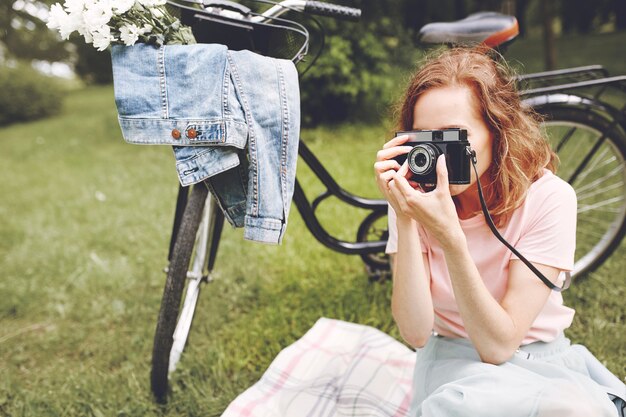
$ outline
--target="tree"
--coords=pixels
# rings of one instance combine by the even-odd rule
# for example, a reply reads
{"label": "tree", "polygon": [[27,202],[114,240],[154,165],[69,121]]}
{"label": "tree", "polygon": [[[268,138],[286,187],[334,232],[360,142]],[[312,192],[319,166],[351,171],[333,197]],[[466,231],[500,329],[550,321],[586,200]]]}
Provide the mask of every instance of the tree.
{"label": "tree", "polygon": [[57,34],[49,30],[40,16],[46,16],[45,11],[54,0],[1,0],[0,5],[0,41],[4,48],[8,57],[28,61],[35,59],[51,61],[51,62],[67,60],[71,53],[60,40]]}
{"label": "tree", "polygon": [[562,18],[563,30],[565,32],[577,31],[581,33],[589,33],[592,28],[594,18],[596,14],[599,2],[598,1],[578,0],[571,0],[562,2],[560,14]]}
{"label": "tree", "polygon": [[527,29],[526,18],[526,9],[527,11],[529,0],[515,0],[515,15],[518,21],[520,33],[520,37],[524,37],[526,33]]}
{"label": "tree", "polygon": [[74,64],[74,71],[82,80],[88,84],[97,84],[101,85],[113,83],[112,64],[111,55],[109,51],[99,51],[90,44],[86,44],[83,38],[76,35],[71,37],[71,42],[75,45],[76,57]]}
{"label": "tree", "polygon": [[104,84],[112,82],[111,61],[109,52],[98,52],[90,45],[85,44],[84,40],[74,35],[69,42],[61,40],[57,31],[53,31],[48,28],[44,20],[50,5],[60,0],[0,0],[0,28],[0,45],[5,52],[6,58],[20,60],[27,63],[33,60],[43,60],[51,62],[63,61],[72,65],[77,75],[88,83]]}
{"label": "tree", "polygon": [[[319,18],[325,28],[326,40],[326,47],[313,67],[302,77],[300,82],[303,111],[303,122],[306,126],[326,122],[336,122],[348,119],[358,119],[372,122],[388,111],[388,105],[398,91],[392,75],[414,64],[416,47],[412,36],[414,31],[407,21],[411,21],[406,14],[407,0],[392,0],[383,2],[367,0],[345,0],[343,4],[363,9],[363,16],[359,22],[346,22],[330,18]],[[311,40],[315,41],[320,38],[312,32]],[[314,44],[311,51],[314,56],[315,49]]]}
{"label": "tree", "polygon": [[541,5],[543,32],[544,56],[545,70],[552,70],[556,68],[556,56],[555,37],[554,30],[555,0],[541,0]]}
{"label": "tree", "polygon": [[612,6],[613,10],[616,16],[616,28],[619,30],[626,30],[626,2],[623,0],[612,0]]}

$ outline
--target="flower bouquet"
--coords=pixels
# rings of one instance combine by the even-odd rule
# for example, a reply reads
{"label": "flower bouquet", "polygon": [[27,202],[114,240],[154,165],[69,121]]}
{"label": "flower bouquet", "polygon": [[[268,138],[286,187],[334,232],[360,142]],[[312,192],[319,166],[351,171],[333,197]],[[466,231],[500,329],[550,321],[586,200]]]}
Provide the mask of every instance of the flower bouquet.
{"label": "flower bouquet", "polygon": [[157,45],[192,44],[196,43],[191,28],[182,25],[180,21],[169,13],[165,6],[166,0],[66,0],[63,5],[57,3],[51,6],[47,26],[52,29],[58,29],[63,39],[68,39],[71,34],[76,31],[83,36],[86,42],[93,45],[97,50],[102,51],[108,48],[112,44],[119,44],[130,46],[138,42]]}

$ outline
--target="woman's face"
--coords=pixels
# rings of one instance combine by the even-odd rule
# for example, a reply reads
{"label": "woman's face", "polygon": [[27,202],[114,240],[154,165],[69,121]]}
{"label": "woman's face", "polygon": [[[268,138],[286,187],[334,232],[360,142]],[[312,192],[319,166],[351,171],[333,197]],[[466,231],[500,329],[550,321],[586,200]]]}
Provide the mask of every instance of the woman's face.
{"label": "woman's face", "polygon": [[[468,133],[468,139],[477,156],[477,169],[481,178],[491,164],[493,159],[492,150],[493,138],[478,109],[472,90],[465,86],[436,87],[426,91],[418,99],[414,108],[414,117],[413,130],[430,130],[452,128],[459,128],[466,129]],[[452,196],[461,194],[477,181],[472,167],[471,172],[471,183],[466,185],[450,185],[450,192]]]}

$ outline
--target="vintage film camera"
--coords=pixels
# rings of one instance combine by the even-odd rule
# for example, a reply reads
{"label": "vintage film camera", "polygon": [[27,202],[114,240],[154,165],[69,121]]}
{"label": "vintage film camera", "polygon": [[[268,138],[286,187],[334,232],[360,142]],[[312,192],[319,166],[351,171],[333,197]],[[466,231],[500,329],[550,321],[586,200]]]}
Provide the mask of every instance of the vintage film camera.
{"label": "vintage film camera", "polygon": [[437,180],[436,167],[436,162],[439,155],[444,154],[446,158],[446,162],[450,184],[470,184],[470,168],[471,164],[470,145],[467,139],[467,130],[455,128],[436,130],[402,131],[396,133],[396,136],[410,135],[410,139],[403,145],[413,147],[408,153],[393,158],[401,165],[408,160],[408,168],[413,174],[410,179],[421,184],[436,184]]}

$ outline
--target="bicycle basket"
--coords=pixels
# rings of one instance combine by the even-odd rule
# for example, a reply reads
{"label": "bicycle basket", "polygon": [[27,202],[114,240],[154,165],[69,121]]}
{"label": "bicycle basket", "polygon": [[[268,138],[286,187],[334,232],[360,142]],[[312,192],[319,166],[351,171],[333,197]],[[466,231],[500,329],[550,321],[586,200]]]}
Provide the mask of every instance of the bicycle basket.
{"label": "bicycle basket", "polygon": [[[249,19],[256,14],[241,6],[236,10],[240,11],[239,16],[233,18],[232,8],[230,15],[220,13],[220,7],[210,7],[203,9],[187,6],[170,0],[168,4],[179,9],[181,22],[191,28],[198,43],[216,43],[225,45],[232,50],[249,50],[268,57],[292,60],[296,63],[303,59],[308,51],[309,37],[308,29],[298,23],[284,18],[273,18],[267,22],[259,22]],[[228,2],[214,2],[222,6]]]}

